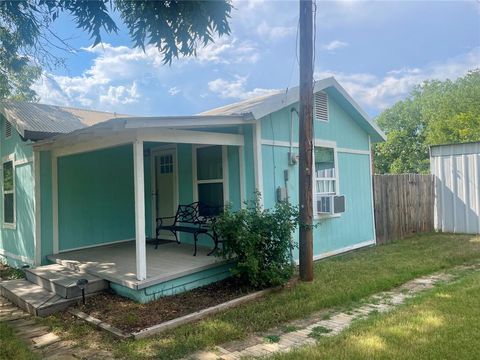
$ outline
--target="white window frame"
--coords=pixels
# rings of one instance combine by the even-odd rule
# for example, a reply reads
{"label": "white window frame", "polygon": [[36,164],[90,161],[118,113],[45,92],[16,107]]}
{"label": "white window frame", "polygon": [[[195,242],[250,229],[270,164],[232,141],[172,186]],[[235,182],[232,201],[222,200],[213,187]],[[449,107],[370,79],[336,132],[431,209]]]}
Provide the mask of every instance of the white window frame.
{"label": "white window frame", "polygon": [[[2,182],[2,220],[3,228],[12,229],[16,229],[16,193],[15,195],[16,189],[16,174],[15,157],[13,153],[9,155],[2,158],[2,170],[1,168]],[[12,162],[12,170],[13,190],[9,191],[5,191],[4,186],[4,170],[3,172],[4,164],[8,162]],[[5,211],[4,207],[5,201],[5,194],[13,194],[13,222],[9,223],[5,222]]]}
{"label": "white window frame", "polygon": [[[321,140],[315,140],[314,144],[314,148],[319,147],[329,148],[333,149],[334,153],[335,177],[333,178],[316,178],[315,157],[315,152],[313,148],[312,160],[314,169],[313,170],[314,176],[312,176],[313,186],[312,185],[313,199],[313,203],[314,219],[320,219],[340,217],[341,215],[340,213],[336,214],[322,214],[318,212],[317,205],[317,200],[316,184],[317,180],[335,180],[335,193],[330,194],[336,196],[340,193],[339,171],[338,162],[338,155],[337,146],[336,142]],[[330,193],[325,193],[325,195],[329,195]]]}
{"label": "white window frame", "polygon": [[[223,145],[192,145],[192,167],[193,189],[193,196],[194,202],[199,201],[198,196],[198,185],[202,184],[215,183],[222,183],[223,187],[223,197],[224,205],[227,205],[229,202],[229,192],[228,169],[228,159],[227,146]],[[220,179],[199,180],[197,177],[197,149],[212,146],[221,146],[222,152],[222,178]]]}
{"label": "white window frame", "polygon": [[[327,93],[322,91],[321,91],[314,93],[314,107],[313,112],[315,120],[324,123],[329,123],[330,117],[329,101],[329,97]],[[324,93],[326,98],[326,104],[327,116],[327,120],[323,120],[319,118],[317,118],[316,113],[316,103],[315,98],[318,93]]]}

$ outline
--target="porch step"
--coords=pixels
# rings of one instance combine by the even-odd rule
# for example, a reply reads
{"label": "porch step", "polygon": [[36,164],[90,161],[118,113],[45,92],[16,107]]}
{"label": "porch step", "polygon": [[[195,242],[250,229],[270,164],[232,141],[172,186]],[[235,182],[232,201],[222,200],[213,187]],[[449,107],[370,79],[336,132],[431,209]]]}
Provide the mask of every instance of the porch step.
{"label": "porch step", "polygon": [[76,284],[79,279],[87,279],[88,283],[85,290],[85,294],[92,294],[107,289],[109,285],[107,281],[96,276],[87,273],[83,271],[77,271],[70,269],[58,264],[53,264],[51,265],[42,266],[32,269],[26,269],[25,271],[27,280],[42,287],[47,290],[54,293],[59,296],[66,299],[70,299],[83,296],[82,295],[81,291]]}
{"label": "porch step", "polygon": [[19,279],[19,280],[0,281],[0,294],[22,309],[35,316],[47,316],[55,312],[61,311],[77,302],[80,298],[65,299],[51,292],[36,284],[24,279]]}

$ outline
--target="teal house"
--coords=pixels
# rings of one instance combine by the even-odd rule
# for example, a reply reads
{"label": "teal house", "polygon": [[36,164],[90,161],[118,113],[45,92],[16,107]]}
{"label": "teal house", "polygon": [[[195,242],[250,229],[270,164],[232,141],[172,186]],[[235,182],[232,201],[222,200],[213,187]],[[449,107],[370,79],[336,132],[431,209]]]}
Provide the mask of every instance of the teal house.
{"label": "teal house", "polygon": [[[119,294],[144,302],[214,282],[229,275],[229,265],[214,256],[207,256],[213,246],[212,239],[201,234],[198,239],[198,253],[193,257],[193,236],[187,233],[180,233],[180,244],[172,240],[172,234],[161,232],[162,240],[159,245],[149,240],[156,237],[156,218],[174,216],[178,205],[199,201],[222,205],[228,203],[237,210],[259,190],[264,208],[270,208],[278,201],[298,202],[298,87],[289,91],[263,96],[204,112],[196,116],[139,117],[21,102],[0,103],[1,135],[0,143],[2,200],[0,208],[0,257],[11,265],[28,267],[45,279],[64,268],[101,281]],[[315,82],[314,131],[314,208],[315,218],[314,255],[316,259],[375,244],[375,236],[372,188],[371,144],[385,139],[383,134],[333,77]],[[47,290],[57,292],[56,286],[47,287],[43,281],[33,281]]]}

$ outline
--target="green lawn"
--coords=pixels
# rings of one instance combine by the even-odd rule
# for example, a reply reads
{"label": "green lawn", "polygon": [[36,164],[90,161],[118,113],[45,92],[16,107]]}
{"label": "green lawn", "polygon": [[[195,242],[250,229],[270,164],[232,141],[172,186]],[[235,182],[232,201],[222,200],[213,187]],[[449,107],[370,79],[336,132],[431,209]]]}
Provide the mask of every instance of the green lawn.
{"label": "green lawn", "polygon": [[[82,338],[85,343],[96,343],[104,348],[110,348],[117,356],[131,359],[148,357],[162,359],[178,358],[197,350],[206,348],[232,340],[242,338],[253,332],[265,330],[291,320],[304,317],[313,312],[327,308],[348,306],[372,294],[398,286],[411,279],[433,272],[460,264],[473,262],[480,259],[480,238],[471,236],[438,234],[427,234],[406,239],[384,246],[373,247],[315,263],[315,282],[307,284],[300,283],[270,295],[258,301],[222,313],[194,324],[186,325],[154,338],[135,341],[112,342],[111,338],[92,330],[89,334],[82,333]],[[65,335],[79,327],[75,323],[55,321]]]}
{"label": "green lawn", "polygon": [[6,324],[0,321],[0,359],[31,360],[38,358],[32,353],[30,351],[26,343],[21,340],[17,338],[12,328]]}
{"label": "green lawn", "polygon": [[480,359],[480,273],[468,275],[458,282],[453,284],[441,286],[420,296],[389,314],[377,315],[356,323],[340,335],[330,338],[323,338],[319,340],[318,344],[285,354],[273,356],[270,360],[313,359],[467,359]]}

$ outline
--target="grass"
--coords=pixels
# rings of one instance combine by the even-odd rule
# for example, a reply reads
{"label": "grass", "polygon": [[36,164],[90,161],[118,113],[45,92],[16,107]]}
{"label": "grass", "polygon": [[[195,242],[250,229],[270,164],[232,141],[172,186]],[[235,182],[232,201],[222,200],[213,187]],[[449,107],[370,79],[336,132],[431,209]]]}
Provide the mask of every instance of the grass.
{"label": "grass", "polygon": [[20,340],[15,334],[13,329],[5,323],[0,322],[0,359],[30,360],[38,359],[38,357],[30,351],[26,343]]}
{"label": "grass", "polygon": [[391,313],[372,316],[364,320],[355,322],[352,326],[341,334],[334,337],[327,338],[323,337],[317,345],[311,346],[285,354],[274,355],[273,360],[320,359],[475,359],[480,358],[480,273],[468,274],[458,282],[448,285],[442,285],[431,291],[425,293],[407,303]]}
{"label": "grass", "polygon": [[268,335],[264,337],[267,342],[272,343],[278,343],[280,340],[280,336],[278,335]]}
{"label": "grass", "polygon": [[314,327],[309,335],[309,336],[313,338],[318,339],[323,335],[331,332],[333,330],[324,327],[322,326],[317,326],[315,327]]}
{"label": "grass", "polygon": [[[102,347],[111,349],[117,356],[130,359],[143,358],[172,359],[184,356],[194,351],[245,337],[253,332],[264,331],[292,320],[302,318],[322,309],[336,307],[347,307],[370,295],[396,287],[414,278],[460,264],[474,262],[480,258],[480,238],[464,235],[434,234],[424,234],[405,239],[388,245],[369,248],[315,263],[315,280],[311,283],[300,283],[269,295],[262,299],[224,312],[193,324],[185,325],[153,338],[112,343],[109,337],[95,335]],[[73,328],[70,323],[66,327]],[[86,334],[83,339],[89,339]],[[63,331],[68,334],[68,329]]]}

